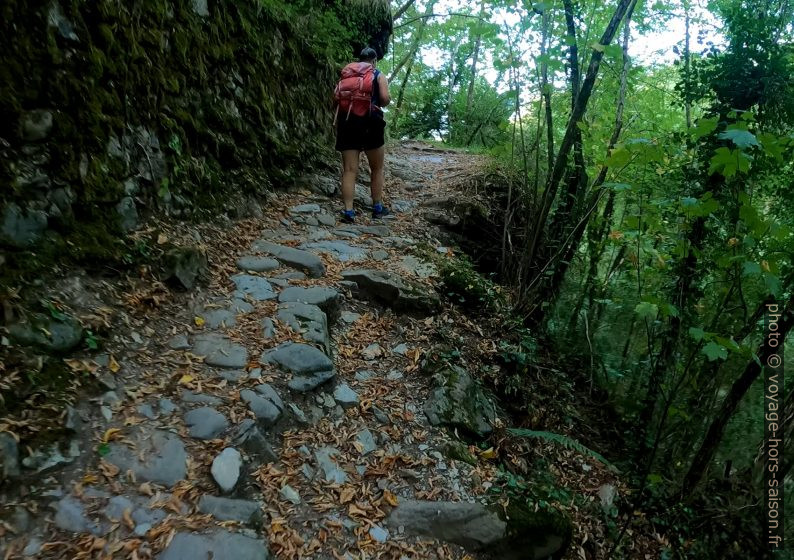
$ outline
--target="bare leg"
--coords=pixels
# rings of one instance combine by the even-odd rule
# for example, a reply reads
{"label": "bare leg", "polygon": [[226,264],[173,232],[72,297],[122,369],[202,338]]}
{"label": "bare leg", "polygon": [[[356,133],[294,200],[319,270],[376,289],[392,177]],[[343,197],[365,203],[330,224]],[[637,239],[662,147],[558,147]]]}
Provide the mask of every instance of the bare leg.
{"label": "bare leg", "polygon": [[369,150],[365,152],[367,158],[370,166],[371,186],[371,196],[374,204],[383,202],[383,194],[385,179],[384,170],[385,146],[381,147],[373,150]]}
{"label": "bare leg", "polygon": [[359,156],[360,152],[357,150],[344,150],[342,154],[343,169],[341,189],[345,210],[352,210],[354,199],[354,188],[359,166]]}

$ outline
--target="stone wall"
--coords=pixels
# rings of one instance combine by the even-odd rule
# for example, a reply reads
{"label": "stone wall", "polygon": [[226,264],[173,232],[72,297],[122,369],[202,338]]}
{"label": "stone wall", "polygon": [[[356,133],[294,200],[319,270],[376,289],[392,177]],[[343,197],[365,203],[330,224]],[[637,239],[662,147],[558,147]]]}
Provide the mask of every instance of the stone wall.
{"label": "stone wall", "polygon": [[186,218],[206,209],[223,209],[231,197],[254,196],[287,183],[298,172],[329,154],[332,117],[331,94],[341,63],[349,58],[354,36],[345,25],[339,4],[322,0],[149,0],[142,2],[119,2],[115,0],[6,0],[0,8],[0,166],[0,249],[0,259],[7,261],[23,250],[46,245],[56,251],[97,257],[140,220],[141,215],[155,211]]}

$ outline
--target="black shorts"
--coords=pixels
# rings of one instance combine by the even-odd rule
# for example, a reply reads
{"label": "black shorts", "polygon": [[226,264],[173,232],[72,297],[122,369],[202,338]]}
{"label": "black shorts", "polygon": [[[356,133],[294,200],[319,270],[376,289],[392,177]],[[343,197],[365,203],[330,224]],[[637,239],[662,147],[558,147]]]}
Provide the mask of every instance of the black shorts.
{"label": "black shorts", "polygon": [[385,144],[385,130],[386,124],[382,113],[373,111],[372,115],[364,116],[338,114],[337,118],[336,151],[354,150],[365,151],[380,148]]}

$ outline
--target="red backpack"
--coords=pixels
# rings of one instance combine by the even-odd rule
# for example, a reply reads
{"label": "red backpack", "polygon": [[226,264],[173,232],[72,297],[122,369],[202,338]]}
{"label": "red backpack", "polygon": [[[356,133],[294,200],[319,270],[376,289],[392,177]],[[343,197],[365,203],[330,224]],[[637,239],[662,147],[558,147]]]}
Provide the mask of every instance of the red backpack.
{"label": "red backpack", "polygon": [[375,69],[373,65],[365,62],[356,62],[346,65],[341,73],[341,78],[336,87],[334,94],[337,105],[337,115],[340,109],[345,111],[348,117],[351,113],[358,116],[364,116],[370,114],[374,89]]}

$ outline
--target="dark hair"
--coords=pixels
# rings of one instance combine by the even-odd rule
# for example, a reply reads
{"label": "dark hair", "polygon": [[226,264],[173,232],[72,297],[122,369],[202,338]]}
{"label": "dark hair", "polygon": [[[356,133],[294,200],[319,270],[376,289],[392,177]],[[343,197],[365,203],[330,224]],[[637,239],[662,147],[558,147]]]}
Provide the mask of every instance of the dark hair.
{"label": "dark hair", "polygon": [[360,61],[364,62],[367,61],[377,59],[377,52],[373,48],[369,47],[365,47],[361,52],[359,56]]}

